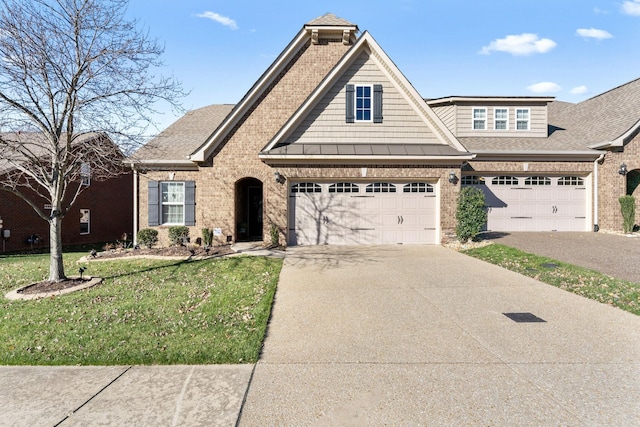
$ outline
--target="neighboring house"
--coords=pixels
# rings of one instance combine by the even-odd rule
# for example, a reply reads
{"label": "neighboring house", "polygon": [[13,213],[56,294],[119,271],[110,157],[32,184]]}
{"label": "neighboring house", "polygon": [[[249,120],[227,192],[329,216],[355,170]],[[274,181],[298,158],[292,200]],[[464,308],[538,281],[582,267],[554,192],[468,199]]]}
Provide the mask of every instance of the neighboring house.
{"label": "neighboring house", "polygon": [[[130,171],[105,180],[93,179],[91,169],[83,164],[81,171],[81,185],[85,186],[74,204],[64,217],[62,224],[62,245],[114,242],[122,238],[123,233],[132,234],[133,198],[133,175]],[[9,238],[3,239],[0,233],[0,251],[10,252],[49,247],[49,223],[41,218],[24,200],[0,187],[0,216],[4,233],[9,232]],[[34,200],[40,199],[41,208],[50,209],[47,201],[32,194]],[[6,163],[0,161],[0,173],[7,173],[11,170]],[[36,138],[38,134],[21,134],[20,139]],[[87,134],[86,138],[104,138],[99,134]],[[7,139],[16,140],[15,136]]]}
{"label": "neighboring house", "polygon": [[[640,79],[575,105],[556,101],[550,97],[454,97],[424,100],[367,31],[358,36],[358,27],[329,13],[306,24],[237,105],[214,105],[189,112],[127,160],[135,172],[136,198],[134,228],[158,227],[164,242],[170,225],[188,225],[194,238],[202,228],[214,228],[217,241],[268,240],[273,226],[278,229],[282,244],[314,244],[439,243],[451,235],[455,227],[456,200],[461,186],[476,185],[486,193],[489,210],[488,231],[590,231],[596,229],[620,230],[622,222],[617,198],[626,193],[627,177],[635,177],[640,166],[638,129],[640,125]],[[627,175],[618,173],[624,162]]]}

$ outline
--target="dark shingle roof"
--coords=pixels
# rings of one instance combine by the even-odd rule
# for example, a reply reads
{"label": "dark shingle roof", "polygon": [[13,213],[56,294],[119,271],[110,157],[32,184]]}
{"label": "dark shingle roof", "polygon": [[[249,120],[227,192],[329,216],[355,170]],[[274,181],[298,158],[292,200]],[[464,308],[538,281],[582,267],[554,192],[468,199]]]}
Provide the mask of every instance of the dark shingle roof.
{"label": "dark shingle roof", "polygon": [[334,14],[328,13],[309,21],[305,26],[342,26],[355,27],[356,25],[342,18],[338,17]]}
{"label": "dark shingle roof", "polygon": [[186,160],[188,156],[200,146],[224,120],[234,107],[234,105],[224,104],[217,104],[190,111],[183,116],[138,150],[130,159],[137,161],[162,160]]}

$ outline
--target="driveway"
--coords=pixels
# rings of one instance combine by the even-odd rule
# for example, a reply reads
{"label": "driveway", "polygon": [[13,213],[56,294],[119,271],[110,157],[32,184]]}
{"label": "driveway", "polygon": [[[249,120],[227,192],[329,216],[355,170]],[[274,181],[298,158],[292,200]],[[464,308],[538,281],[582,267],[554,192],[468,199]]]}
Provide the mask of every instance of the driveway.
{"label": "driveway", "polygon": [[[317,426],[344,425],[521,425],[640,426],[640,317],[600,304],[441,247],[433,246],[341,247],[291,247],[287,252],[261,361],[255,367],[239,422],[243,426],[282,425]],[[516,323],[502,313],[531,313],[545,322]]]}
{"label": "driveway", "polygon": [[613,277],[640,283],[640,239],[636,234],[631,237],[616,234],[585,232],[527,232],[518,233],[489,233],[488,238],[494,242],[517,248],[521,250],[576,265],[596,270]]}

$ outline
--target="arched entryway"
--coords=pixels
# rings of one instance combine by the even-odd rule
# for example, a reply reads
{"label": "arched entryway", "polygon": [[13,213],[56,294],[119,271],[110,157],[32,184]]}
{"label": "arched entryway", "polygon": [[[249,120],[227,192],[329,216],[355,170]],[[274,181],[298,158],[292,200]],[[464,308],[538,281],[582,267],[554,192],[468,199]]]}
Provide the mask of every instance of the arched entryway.
{"label": "arched entryway", "polygon": [[236,241],[259,241],[263,240],[263,184],[260,180],[253,178],[244,178],[236,182],[235,189],[235,203]]}

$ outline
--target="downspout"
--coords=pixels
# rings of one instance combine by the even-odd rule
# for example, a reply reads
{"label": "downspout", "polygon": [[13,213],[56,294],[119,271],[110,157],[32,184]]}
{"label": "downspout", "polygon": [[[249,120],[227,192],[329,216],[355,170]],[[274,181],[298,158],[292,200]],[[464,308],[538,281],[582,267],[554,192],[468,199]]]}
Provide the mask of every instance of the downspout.
{"label": "downspout", "polygon": [[138,172],[134,165],[130,164],[133,170],[134,177],[133,175],[133,246],[135,247],[137,244],[138,219]]}
{"label": "downspout", "polygon": [[598,186],[599,188],[598,181],[598,163],[602,161],[606,153],[602,153],[594,162],[594,220],[593,231],[598,233],[599,229],[599,200],[598,193],[599,195]]}

